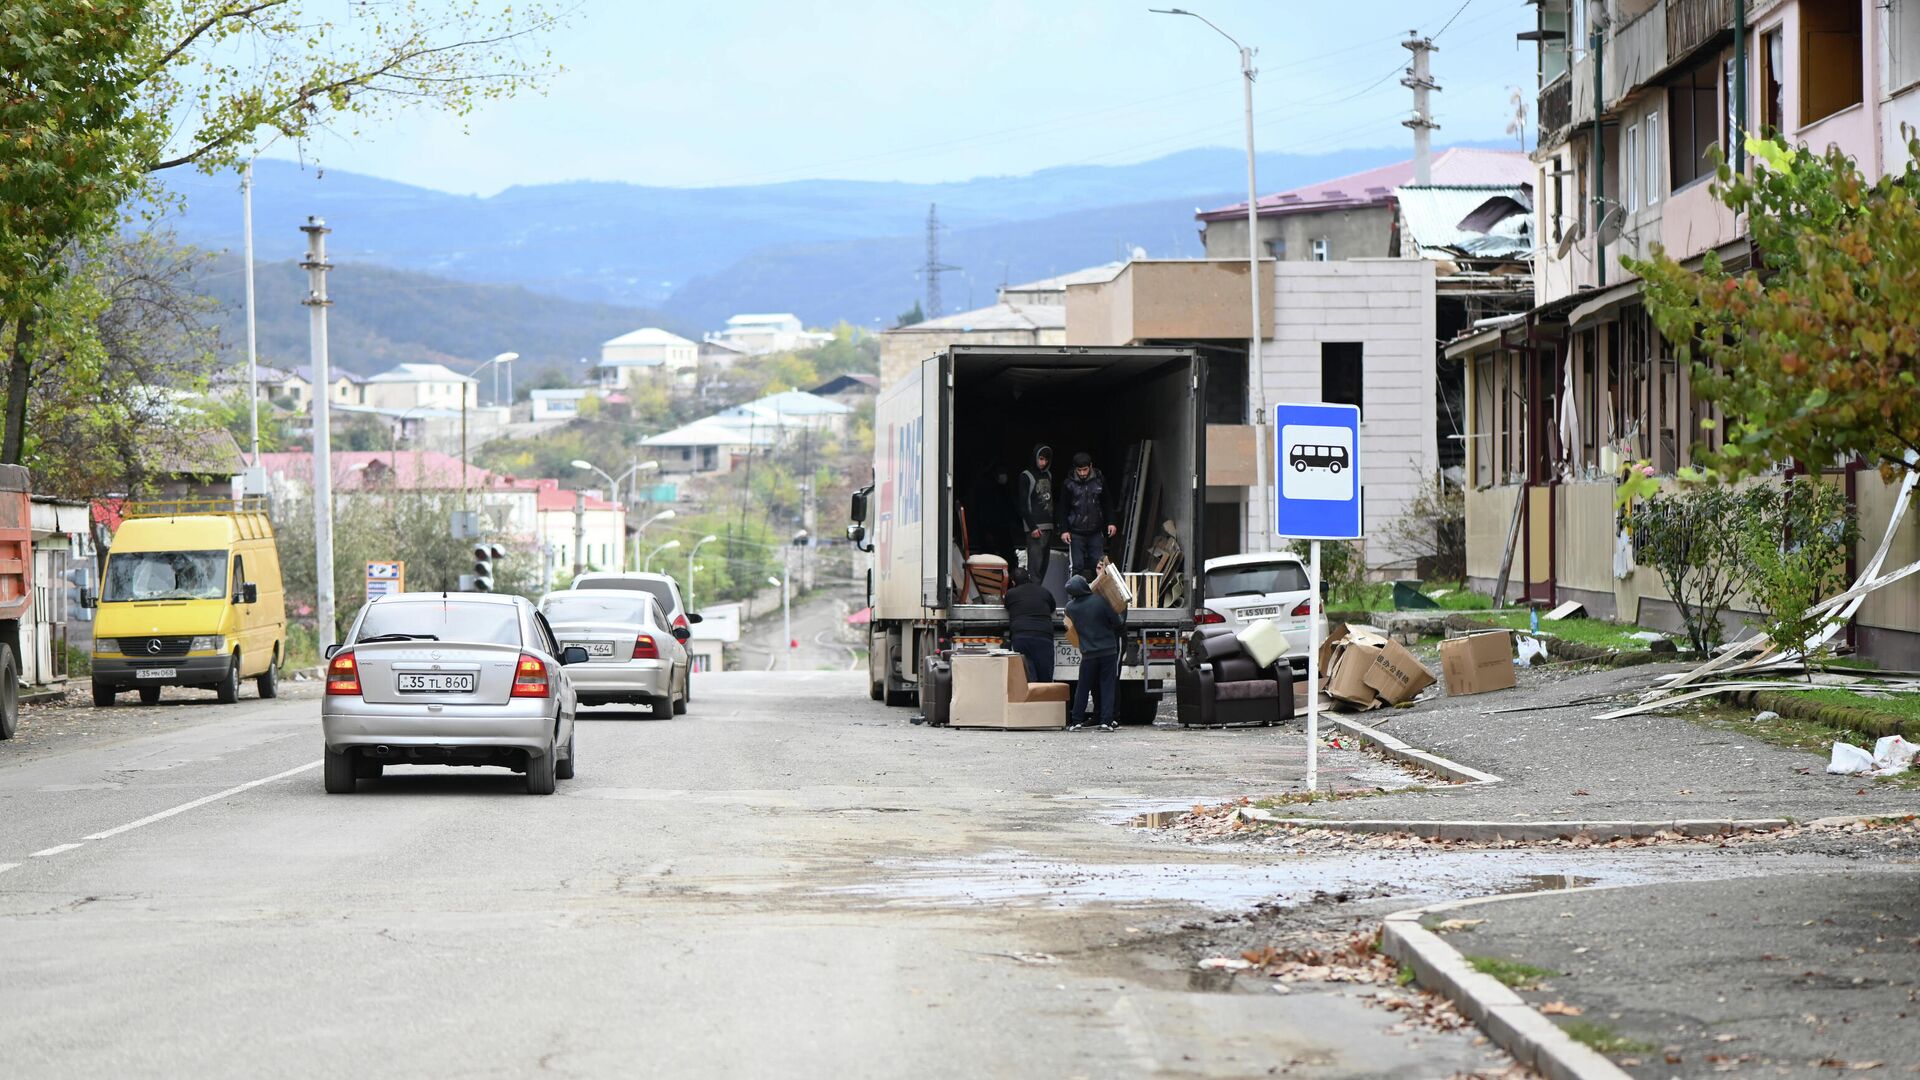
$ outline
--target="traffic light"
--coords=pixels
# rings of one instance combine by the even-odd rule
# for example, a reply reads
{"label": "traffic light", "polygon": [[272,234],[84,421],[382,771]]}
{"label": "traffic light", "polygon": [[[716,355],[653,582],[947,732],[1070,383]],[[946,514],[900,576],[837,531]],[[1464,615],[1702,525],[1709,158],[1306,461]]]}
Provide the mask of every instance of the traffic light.
{"label": "traffic light", "polygon": [[478,592],[493,592],[495,585],[495,563],[506,554],[504,550],[499,544],[475,544],[472,550],[474,560],[471,581],[471,590]]}

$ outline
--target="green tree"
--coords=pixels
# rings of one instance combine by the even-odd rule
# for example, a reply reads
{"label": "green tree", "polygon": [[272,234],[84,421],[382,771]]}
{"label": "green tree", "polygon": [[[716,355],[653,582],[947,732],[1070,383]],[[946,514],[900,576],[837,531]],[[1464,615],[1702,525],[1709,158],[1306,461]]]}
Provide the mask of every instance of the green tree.
{"label": "green tree", "polygon": [[[1756,258],[1754,268],[1733,273],[1710,251],[1697,271],[1687,268],[1656,245],[1652,259],[1622,261],[1645,280],[1648,309],[1683,361],[1692,361],[1695,391],[1725,411],[1724,446],[1698,449],[1695,458],[1728,478],[1757,474],[1794,460],[1817,468],[1858,455],[1890,478],[1920,449],[1920,394],[1916,394],[1916,360],[1920,353],[1920,142],[1909,141],[1906,165],[1869,184],[1856,163],[1836,149],[1821,154],[1775,141],[1747,140],[1757,166],[1749,178],[1721,165],[1711,191],[1728,209],[1747,217]],[[1645,494],[1655,483],[1645,469],[1634,472],[1621,497]]]}
{"label": "green tree", "polygon": [[912,308],[896,317],[895,328],[899,328],[914,325],[925,321],[926,317],[919,301],[917,299]]}
{"label": "green tree", "polygon": [[1647,496],[1630,518],[1638,563],[1654,567],[1677,610],[1694,649],[1704,656],[1724,638],[1720,617],[1746,583],[1740,528],[1728,525],[1762,516],[1777,523],[1778,519],[1767,512],[1772,492],[1763,485],[1741,490],[1718,484],[1688,484]]}
{"label": "green tree", "polygon": [[1805,611],[1846,587],[1846,556],[1858,538],[1855,520],[1841,487],[1810,475],[1792,478],[1778,492],[1762,486],[1739,524],[1736,539],[1747,576],[1746,590],[1766,620],[1765,629],[1770,639],[1792,656],[1828,621],[1825,616],[1806,617]]}

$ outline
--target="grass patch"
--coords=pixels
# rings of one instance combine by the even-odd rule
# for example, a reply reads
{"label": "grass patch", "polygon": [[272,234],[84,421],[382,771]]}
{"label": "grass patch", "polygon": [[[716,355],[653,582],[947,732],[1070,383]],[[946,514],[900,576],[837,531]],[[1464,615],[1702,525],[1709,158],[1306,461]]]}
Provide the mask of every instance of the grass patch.
{"label": "grass patch", "polygon": [[[1755,738],[1773,745],[1799,750],[1824,758],[1830,753],[1832,744],[1837,741],[1849,742],[1870,749],[1876,739],[1872,735],[1815,721],[1780,715],[1764,720],[1756,718],[1758,710],[1714,702],[1702,705],[1694,715],[1702,725]],[[1920,770],[1910,770],[1894,776],[1878,778],[1858,777],[1830,779],[1847,779],[1920,789]],[[1875,709],[1883,703],[1882,699],[1858,699],[1858,695],[1851,695],[1855,700],[1840,703]],[[1822,695],[1828,690],[1794,692],[1810,696]]]}
{"label": "grass patch", "polygon": [[1602,1054],[1649,1053],[1656,1049],[1654,1045],[1627,1038],[1603,1024],[1575,1018],[1563,1024],[1562,1028],[1571,1038]]}
{"label": "grass patch", "polygon": [[1815,703],[1844,706],[1898,717],[1908,721],[1920,721],[1920,693],[1890,693],[1883,696],[1872,696],[1848,689],[1825,688],[1814,690],[1794,691],[1795,695]]}
{"label": "grass patch", "polygon": [[1404,987],[1410,986],[1415,980],[1414,968],[1408,965],[1400,968],[1395,977],[1395,986]]}
{"label": "grass patch", "polygon": [[1535,987],[1543,980],[1557,973],[1525,963],[1484,956],[1467,956],[1468,963],[1478,972],[1487,975],[1512,988],[1525,989]]}
{"label": "grass patch", "polygon": [[[1541,623],[1541,634],[1596,647],[1619,651],[1645,651],[1649,643],[1629,636],[1645,630],[1640,626],[1588,618],[1578,618]],[[1524,609],[1489,612],[1486,618],[1495,625],[1511,629],[1530,632],[1530,613]]]}
{"label": "grass patch", "polygon": [[[1356,588],[1333,591],[1325,605],[1329,610],[1344,611],[1394,611],[1393,588],[1392,582],[1373,582]],[[1443,589],[1448,591],[1446,595],[1434,599],[1435,604],[1442,610],[1483,610],[1491,608],[1491,599],[1488,595],[1470,591],[1459,582],[1422,582],[1420,591],[1427,593]]]}

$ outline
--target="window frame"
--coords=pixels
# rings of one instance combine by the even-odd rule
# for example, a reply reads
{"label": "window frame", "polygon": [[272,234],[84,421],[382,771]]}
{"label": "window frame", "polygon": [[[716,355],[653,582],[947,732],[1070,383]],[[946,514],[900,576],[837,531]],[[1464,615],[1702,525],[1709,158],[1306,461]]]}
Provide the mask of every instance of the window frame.
{"label": "window frame", "polygon": [[1638,123],[1627,125],[1624,137],[1624,170],[1625,174],[1624,195],[1625,209],[1630,213],[1640,210],[1641,165],[1641,129]]}
{"label": "window frame", "polygon": [[1642,142],[1642,151],[1644,159],[1645,206],[1650,208],[1659,204],[1661,197],[1660,148],[1660,111],[1656,108],[1647,114],[1643,122],[1645,132]]}
{"label": "window frame", "polygon": [[[1365,390],[1365,343],[1360,341],[1321,341],[1320,396],[1322,402],[1353,405],[1358,410],[1362,423],[1366,419]],[[1330,390],[1346,386],[1330,386],[1329,370],[1338,373],[1341,384],[1351,380],[1352,398],[1330,396]],[[1343,371],[1343,366],[1351,366],[1351,373]]]}

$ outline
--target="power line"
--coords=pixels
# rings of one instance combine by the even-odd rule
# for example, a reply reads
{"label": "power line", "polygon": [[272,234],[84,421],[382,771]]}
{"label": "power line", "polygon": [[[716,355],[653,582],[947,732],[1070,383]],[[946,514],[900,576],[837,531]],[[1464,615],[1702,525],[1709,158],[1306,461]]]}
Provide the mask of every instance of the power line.
{"label": "power line", "polygon": [[1471,4],[1473,0],[1464,0],[1460,6],[1440,29],[1431,36],[1437,40]]}

